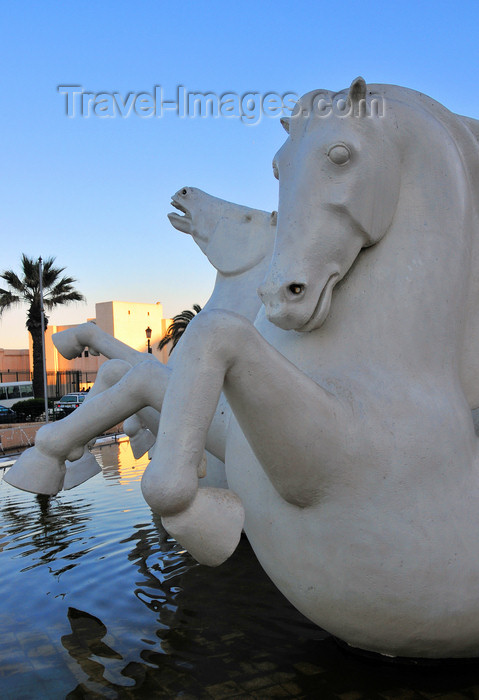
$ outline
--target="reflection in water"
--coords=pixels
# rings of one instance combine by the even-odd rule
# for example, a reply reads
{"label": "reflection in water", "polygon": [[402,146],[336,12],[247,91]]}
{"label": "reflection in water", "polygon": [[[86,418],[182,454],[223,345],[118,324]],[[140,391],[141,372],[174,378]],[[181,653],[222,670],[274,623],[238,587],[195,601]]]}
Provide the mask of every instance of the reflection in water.
{"label": "reflection in water", "polygon": [[139,481],[149,461],[145,458],[137,461],[132,458],[131,451],[128,444],[124,443],[114,444],[115,445],[106,446],[101,449],[96,451],[96,457],[103,470],[103,476],[107,479],[117,484],[131,485],[131,482]]}
{"label": "reflection in water", "polygon": [[[61,643],[85,673],[89,680],[95,682],[101,686],[108,687],[109,683],[105,678],[105,671],[108,659],[122,659],[122,657],[101,640],[107,633],[107,628],[98,618],[86,612],[69,607],[67,615],[71,628],[71,634],[62,636]],[[91,656],[96,656],[98,660],[92,659]]]}
{"label": "reflection in water", "polygon": [[23,698],[227,698],[274,697],[370,700],[478,697],[479,671],[476,666],[450,668],[400,668],[352,656],[341,649],[330,636],[312,625],[288,604],[259,567],[245,538],[231,560],[214,570],[199,565],[169,537],[142,499],[139,482],[148,460],[133,461],[126,443],[97,451],[104,472],[78,488],[50,499],[20,492],[4,483],[0,485],[1,558],[0,567],[0,697],[4,700]]}
{"label": "reflection in water", "polygon": [[29,562],[19,571],[27,571],[38,566],[49,565],[51,573],[58,576],[76,565],[76,561],[88,551],[88,547],[81,549],[78,545],[80,533],[84,530],[84,523],[90,519],[91,505],[81,499],[75,503],[63,503],[60,499],[36,494],[31,499],[37,506],[25,509],[23,499],[14,497],[0,501],[0,515],[3,536],[2,547],[15,552],[14,557],[25,557]]}
{"label": "reflection in water", "polygon": [[100,640],[107,634],[107,630],[104,624],[97,618],[84,611],[69,607],[67,614],[71,626],[72,634],[62,637],[61,641],[63,645],[69,652],[73,656],[80,659],[84,653],[78,653],[78,649],[86,649],[91,653],[97,656],[109,658],[115,658],[122,659],[121,655],[114,651]]}

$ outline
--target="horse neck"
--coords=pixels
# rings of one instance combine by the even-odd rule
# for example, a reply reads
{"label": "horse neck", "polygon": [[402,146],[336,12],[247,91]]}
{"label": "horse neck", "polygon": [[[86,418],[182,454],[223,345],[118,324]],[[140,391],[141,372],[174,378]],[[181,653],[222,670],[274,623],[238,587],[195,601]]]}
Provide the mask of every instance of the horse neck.
{"label": "horse neck", "polygon": [[256,290],[265,276],[269,260],[265,257],[260,263],[246,271],[235,275],[225,275],[218,270],[214,288],[210,298],[205,306],[205,310],[218,309],[222,309],[236,312],[244,316],[253,322],[261,306],[261,302]]}

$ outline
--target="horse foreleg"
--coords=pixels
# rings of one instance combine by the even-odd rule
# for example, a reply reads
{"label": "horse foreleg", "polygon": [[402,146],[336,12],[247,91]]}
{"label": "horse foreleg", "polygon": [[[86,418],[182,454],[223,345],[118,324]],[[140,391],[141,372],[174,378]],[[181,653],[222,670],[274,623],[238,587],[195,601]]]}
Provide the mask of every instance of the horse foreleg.
{"label": "horse foreleg", "polygon": [[[279,494],[287,501],[299,507],[311,506],[319,500],[331,477],[344,434],[344,427],[350,417],[350,408],[313,381],[268,344],[245,318],[227,312],[213,311],[200,315],[191,323],[177,356],[164,401],[159,433],[152,461],[143,475],[142,488],[145,498],[154,511],[162,515],[165,527],[199,560],[206,563],[201,548],[205,540],[203,528],[209,528],[208,558],[216,543],[215,538],[223,538],[228,526],[228,512],[231,506],[233,529],[238,527],[237,505],[230,491],[224,490],[216,494],[217,503],[201,506],[206,489],[198,491],[197,468],[220,394],[223,388],[238,422],[256,455]],[[216,507],[221,515],[215,520],[226,519],[213,536],[210,525]],[[183,532],[182,517],[187,514],[188,527]],[[198,519],[194,528],[191,524],[193,511]],[[229,541],[234,542],[233,532]]]}
{"label": "horse foreleg", "polygon": [[[53,341],[59,352],[69,360],[79,356],[87,346],[96,354],[101,354],[110,359],[117,359],[125,361],[133,366],[145,360],[145,354],[135,350],[102,330],[94,323],[88,322],[60,332],[53,335]],[[135,457],[139,457],[150,448],[151,439],[149,435],[141,434],[141,428],[147,428],[155,437],[158,431],[159,413],[153,409],[148,407],[140,412],[138,418],[127,423],[128,435],[133,438],[132,447]],[[207,449],[224,462],[225,429],[228,413],[228,408],[225,401],[223,406],[214,419],[208,440]],[[149,355],[149,359],[159,364],[160,370],[164,375],[162,382],[165,387],[175,361],[176,352],[167,366]]]}
{"label": "horse foreleg", "polygon": [[[59,352],[69,360],[79,356],[87,346],[92,354],[101,354],[112,360],[121,360],[133,366],[145,360],[145,353],[133,349],[102,330],[94,323],[88,322],[60,332],[53,335],[53,341]],[[135,458],[141,457],[154,443],[159,421],[159,413],[146,407],[138,416],[127,419],[125,430],[131,439],[130,442]],[[157,362],[162,367],[162,371],[167,378],[171,370],[151,356],[147,359]],[[98,385],[98,377],[93,387]]]}
{"label": "horse foreleg", "polygon": [[[76,487],[101,472],[101,468],[96,459],[88,449],[96,442],[93,438],[84,448],[82,456],[74,461],[65,460],[66,471],[63,486],[63,490],[68,490]],[[88,402],[95,396],[119,381],[131,368],[130,364],[121,360],[111,360],[101,366],[98,372],[96,380],[93,386],[86,397],[84,403]]]}
{"label": "horse foreleg", "polygon": [[[110,359],[118,359],[126,361],[131,365],[135,365],[145,360],[145,353],[138,351],[123,343],[101,329],[94,322],[88,322],[54,334],[52,339],[57,349],[65,358],[70,359],[77,357],[88,347],[93,354],[101,354]],[[166,366],[150,355],[149,360],[157,362],[166,370]]]}
{"label": "horse foreleg", "polygon": [[24,452],[4,478],[9,483],[21,489],[38,493],[54,494],[61,490],[65,474],[65,461],[74,461],[80,458],[84,453],[85,446],[92,438],[146,406],[152,406],[160,411],[167,381],[161,363],[146,360],[132,368],[117,382],[109,388],[91,397],[70,415],[59,421],[45,425],[38,431],[34,447]]}
{"label": "horse foreleg", "polygon": [[[159,412],[150,407],[146,407],[124,421],[124,430],[130,438],[130,445],[135,458],[138,459],[152,447],[156,439],[156,434],[160,416]],[[69,489],[77,486],[93,476],[101,470],[95,468],[96,461],[87,448],[92,447],[96,439],[92,439],[85,447],[81,458],[72,462],[66,461],[67,470],[63,489]],[[113,359],[100,366],[95,383],[85,399],[85,403],[115,384],[132,368],[131,364],[123,360]],[[155,430],[154,435],[149,428]]]}

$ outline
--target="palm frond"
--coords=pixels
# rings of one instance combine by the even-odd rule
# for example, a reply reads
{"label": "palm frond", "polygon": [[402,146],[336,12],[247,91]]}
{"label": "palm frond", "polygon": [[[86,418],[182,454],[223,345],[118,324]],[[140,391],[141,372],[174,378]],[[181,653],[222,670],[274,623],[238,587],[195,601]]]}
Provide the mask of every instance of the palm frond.
{"label": "palm frond", "polygon": [[15,305],[21,301],[21,296],[14,294],[8,290],[0,289],[0,317],[4,311],[9,308]]}
{"label": "palm frond", "polygon": [[39,287],[39,266],[38,261],[31,258],[24,254],[22,254],[22,258],[21,263],[23,275],[23,285],[31,290]]}
{"label": "palm frond", "polygon": [[44,297],[44,306],[49,309],[53,309],[55,306],[65,304],[70,302],[79,301],[85,301],[85,296],[74,290],[63,293],[58,293],[53,296],[48,295]]}
{"label": "palm frond", "polygon": [[56,258],[50,258],[43,262],[43,270],[42,281],[44,289],[49,289],[58,284],[64,281],[65,282],[71,284],[77,281],[73,278],[66,277],[58,281],[61,275],[66,268],[57,268],[53,267],[53,263]]}
{"label": "palm frond", "polygon": [[9,286],[16,291],[22,293],[24,292],[24,283],[17,275],[13,270],[8,270],[3,272],[0,276],[3,280],[5,280]]}
{"label": "palm frond", "polygon": [[160,341],[158,345],[158,349],[162,349],[171,342],[171,347],[169,351],[169,355],[171,353],[181,338],[191,320],[201,311],[201,306],[194,304],[193,307],[193,311],[187,309],[174,316],[166,334]]}

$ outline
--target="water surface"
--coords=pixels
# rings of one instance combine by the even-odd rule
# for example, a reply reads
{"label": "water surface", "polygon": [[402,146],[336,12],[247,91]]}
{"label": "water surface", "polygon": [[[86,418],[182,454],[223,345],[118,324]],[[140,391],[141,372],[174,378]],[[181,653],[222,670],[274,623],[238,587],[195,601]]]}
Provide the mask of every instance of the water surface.
{"label": "water surface", "polygon": [[22,492],[0,482],[0,696],[1,700],[83,698],[252,698],[276,697],[363,700],[445,698],[452,700],[479,698],[479,671],[477,666],[446,668],[407,668],[375,663],[344,652],[329,635],[305,620],[276,590],[257,563],[245,538],[230,561],[214,570],[198,565],[162,528],[141,496],[140,482],[147,460],[134,461],[127,443],[103,447],[95,452],[102,465],[102,473],[76,489],[50,499]]}

